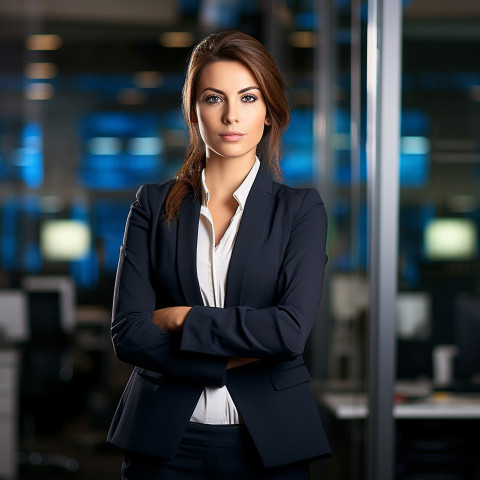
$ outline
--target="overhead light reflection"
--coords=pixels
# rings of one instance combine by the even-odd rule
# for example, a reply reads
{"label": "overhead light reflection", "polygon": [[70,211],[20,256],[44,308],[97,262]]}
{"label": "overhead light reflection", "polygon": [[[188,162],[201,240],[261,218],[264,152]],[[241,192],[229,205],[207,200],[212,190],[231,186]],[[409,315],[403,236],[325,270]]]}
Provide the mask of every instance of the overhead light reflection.
{"label": "overhead light reflection", "polygon": [[186,48],[190,47],[194,44],[195,40],[194,35],[190,32],[167,32],[160,35],[159,40],[162,46],[170,48]]}
{"label": "overhead light reflection", "polygon": [[126,105],[140,105],[146,102],[146,96],[141,90],[133,88],[124,88],[119,91],[118,95],[118,99],[119,103]]}
{"label": "overhead light reflection", "polygon": [[27,37],[25,43],[26,48],[29,50],[56,50],[61,47],[63,42],[61,36],[54,34],[35,34]]}
{"label": "overhead light reflection", "polygon": [[160,72],[152,71],[141,71],[134,74],[133,79],[135,85],[140,88],[157,88],[162,85],[164,80],[163,76]]}
{"label": "overhead light reflection", "polygon": [[56,65],[52,63],[46,62],[33,62],[35,63],[30,63],[26,65],[25,73],[27,78],[34,79],[50,79],[55,77],[58,73],[58,69]]}
{"label": "overhead light reflection", "polygon": [[29,83],[25,89],[24,95],[26,99],[31,100],[47,100],[52,98],[54,94],[54,88],[52,84],[46,83]]}
{"label": "overhead light reflection", "polygon": [[289,37],[290,44],[294,47],[299,48],[311,48],[315,47],[316,43],[316,36],[314,32],[310,31],[299,31],[295,32],[292,32]]}

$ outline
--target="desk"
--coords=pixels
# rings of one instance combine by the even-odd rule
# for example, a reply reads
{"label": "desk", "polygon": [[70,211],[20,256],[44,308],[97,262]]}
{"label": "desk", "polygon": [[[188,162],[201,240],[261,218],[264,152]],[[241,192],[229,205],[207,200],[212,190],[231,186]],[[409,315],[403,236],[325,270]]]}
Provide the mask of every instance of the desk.
{"label": "desk", "polygon": [[[393,414],[395,419],[480,419],[480,395],[476,394],[452,394],[436,393],[424,399],[395,404]],[[363,393],[332,393],[328,392],[317,394],[318,400],[338,419],[363,419],[367,417],[368,413],[367,396]]]}
{"label": "desk", "polygon": [[[396,479],[450,478],[460,480],[480,480],[477,449],[480,418],[480,393],[432,393],[428,382],[424,386],[412,384],[395,388],[397,393],[408,391],[411,395],[411,399],[394,404],[393,415],[396,420]],[[368,398],[359,385],[354,386],[357,390],[322,384],[313,384],[313,388],[317,401],[329,414],[324,417],[334,456],[327,466],[317,474],[318,478],[335,478],[345,480],[365,480],[365,462],[368,439],[367,423],[368,409]],[[413,398],[417,392],[417,400]]]}
{"label": "desk", "polygon": [[0,478],[8,480],[16,478],[17,450],[17,427],[18,383],[18,353],[13,350],[0,350]]}

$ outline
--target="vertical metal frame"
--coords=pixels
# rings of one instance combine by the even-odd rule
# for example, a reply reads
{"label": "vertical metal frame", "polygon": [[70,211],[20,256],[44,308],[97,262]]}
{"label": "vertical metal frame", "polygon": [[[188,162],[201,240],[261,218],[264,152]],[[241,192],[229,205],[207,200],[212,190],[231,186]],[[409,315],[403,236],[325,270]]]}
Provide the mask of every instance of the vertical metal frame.
{"label": "vertical metal frame", "polygon": [[[315,4],[315,12],[319,20],[316,31],[316,42],[314,58],[314,126],[314,168],[316,180],[315,185],[319,190],[329,213],[333,210],[332,172],[335,160],[332,146],[334,106],[333,95],[336,71],[335,47],[334,40],[336,17],[334,0],[318,0]],[[330,286],[331,267],[326,268],[324,286],[318,319],[311,335],[312,343],[312,363],[311,367],[313,376],[325,380],[328,376],[328,356],[330,332],[330,308],[328,290]]]}
{"label": "vertical metal frame", "polygon": [[318,24],[316,50],[314,60],[314,82],[315,86],[314,99],[314,131],[316,135],[315,143],[316,169],[317,183],[323,197],[328,199],[332,198],[331,181],[333,166],[335,160],[332,149],[332,137],[334,130],[332,119],[334,114],[334,103],[333,98],[336,69],[334,38],[335,26],[335,9],[333,0],[319,0],[316,6],[316,14],[319,19]]}
{"label": "vertical metal frame", "polygon": [[397,250],[399,176],[398,172],[399,154],[399,141],[401,50],[401,27],[402,17],[401,0],[369,0],[367,43],[367,154],[369,211],[370,279],[369,357],[369,402],[367,479],[372,480],[392,480],[394,476],[394,465],[395,428],[393,414],[393,396],[395,373],[395,302],[397,286]]}
{"label": "vertical metal frame", "polygon": [[363,45],[361,39],[361,0],[351,0],[351,9],[350,16],[351,20],[350,79],[350,136],[351,140],[350,151],[351,177],[351,186],[350,209],[351,213],[350,224],[351,237],[350,246],[350,254],[353,262],[352,266],[356,270],[360,267],[359,228],[359,222],[361,203],[362,198],[361,191],[361,169],[360,165],[361,153],[362,97],[361,84],[362,86],[361,54]]}

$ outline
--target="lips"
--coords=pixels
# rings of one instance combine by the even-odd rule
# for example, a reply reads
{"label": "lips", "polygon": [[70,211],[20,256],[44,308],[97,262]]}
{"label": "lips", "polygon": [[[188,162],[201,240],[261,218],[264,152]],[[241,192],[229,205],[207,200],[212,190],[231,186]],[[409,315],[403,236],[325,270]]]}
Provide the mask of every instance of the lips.
{"label": "lips", "polygon": [[230,131],[222,133],[221,132],[220,136],[223,140],[230,141],[237,141],[241,139],[246,135],[242,133],[235,131]]}

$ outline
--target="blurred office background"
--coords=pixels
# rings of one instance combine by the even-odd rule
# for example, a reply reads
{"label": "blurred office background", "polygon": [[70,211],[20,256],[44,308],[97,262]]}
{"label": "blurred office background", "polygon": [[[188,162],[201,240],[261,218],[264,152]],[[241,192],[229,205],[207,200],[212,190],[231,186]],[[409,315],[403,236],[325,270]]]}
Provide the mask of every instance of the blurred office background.
{"label": "blurred office background", "polygon": [[[480,265],[479,261],[480,171],[480,2],[474,0],[171,0],[0,0],[0,419],[0,479],[61,478],[118,479],[122,454],[104,443],[109,421],[131,369],[114,358],[109,337],[109,320],[115,270],[126,216],[139,184],[168,180],[180,165],[187,140],[180,107],[182,84],[189,50],[206,32],[234,27],[258,38],[272,50],[287,83],[293,121],[284,137],[282,166],[288,185],[319,187],[329,211],[328,268],[321,311],[305,356],[314,377],[313,385],[335,456],[312,467],[312,478],[344,480],[390,480],[373,472],[371,465],[383,451],[392,451],[390,479],[469,480],[480,478],[477,432],[480,426]],[[393,269],[380,278],[395,291],[388,318],[373,317],[371,305],[379,300],[372,291],[372,203],[388,205],[371,195],[374,179],[368,156],[368,91],[367,67],[372,50],[367,47],[374,13],[400,2],[400,27],[402,56],[400,72],[391,71],[401,82],[399,109],[391,111],[393,135],[398,137],[398,158],[381,159],[384,176],[390,173],[400,195],[393,189],[390,216],[398,227],[398,246],[394,241]],[[393,410],[379,420],[394,427],[384,438],[369,422],[369,406],[388,405],[393,397]],[[375,328],[389,323],[394,326],[393,351],[376,357]],[[370,372],[383,362],[392,366],[379,380]],[[376,383],[383,389],[375,400],[372,395]],[[383,29],[384,40],[396,30]],[[388,112],[376,122],[389,122]]]}

